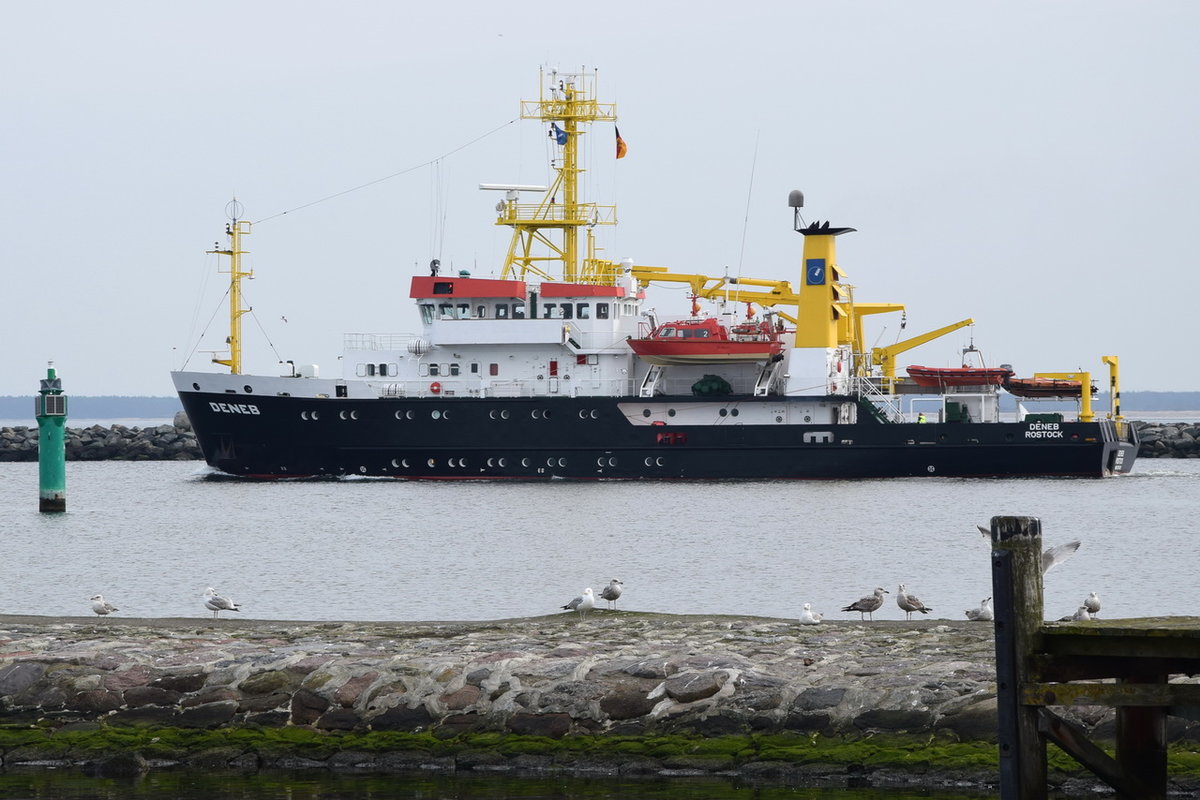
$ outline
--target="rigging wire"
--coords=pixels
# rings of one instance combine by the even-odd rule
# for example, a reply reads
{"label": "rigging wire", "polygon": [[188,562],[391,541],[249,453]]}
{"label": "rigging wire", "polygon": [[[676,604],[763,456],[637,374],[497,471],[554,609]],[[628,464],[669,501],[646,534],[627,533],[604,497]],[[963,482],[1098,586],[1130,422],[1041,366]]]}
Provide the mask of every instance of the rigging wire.
{"label": "rigging wire", "polygon": [[744,253],[748,227],[748,223],[752,196],[761,129],[756,132],[755,146],[752,159],[751,173],[748,190],[741,245],[739,253],[738,270],[738,278],[742,278],[742,272]]}
{"label": "rigging wire", "polygon": [[200,334],[191,350],[186,354],[183,365],[181,366],[180,371],[184,370],[191,359],[199,348],[215,318],[222,309],[222,305],[227,299],[229,295],[228,287],[218,302],[212,314]]}
{"label": "rigging wire", "polygon": [[327,201],[377,184],[393,178],[398,177],[430,165],[440,160],[448,157],[486,138],[519,120],[514,118],[461,145],[434,158],[357,186],[340,191],[321,198],[258,220],[252,224],[259,224]]}

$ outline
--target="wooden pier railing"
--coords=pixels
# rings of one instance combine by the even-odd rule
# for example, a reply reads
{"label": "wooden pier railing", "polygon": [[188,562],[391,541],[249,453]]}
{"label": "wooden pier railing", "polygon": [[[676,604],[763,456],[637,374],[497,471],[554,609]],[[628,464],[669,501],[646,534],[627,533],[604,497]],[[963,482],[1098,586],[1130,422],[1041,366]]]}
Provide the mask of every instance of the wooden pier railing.
{"label": "wooden pier railing", "polygon": [[[1044,623],[1041,558],[1042,550],[1041,524],[1037,518],[997,516],[991,519],[993,583],[1002,800],[1036,800],[1047,797],[1046,743],[1052,741],[1117,791],[1118,797],[1154,800],[1166,797],[1167,779],[1166,719],[1169,714],[1200,720],[1200,684],[1167,682],[1172,675],[1200,675],[1200,617],[1173,617],[1062,623]],[[1074,705],[1108,706],[1116,709],[1115,757],[1088,739],[1083,729],[1053,712],[1052,707]]]}

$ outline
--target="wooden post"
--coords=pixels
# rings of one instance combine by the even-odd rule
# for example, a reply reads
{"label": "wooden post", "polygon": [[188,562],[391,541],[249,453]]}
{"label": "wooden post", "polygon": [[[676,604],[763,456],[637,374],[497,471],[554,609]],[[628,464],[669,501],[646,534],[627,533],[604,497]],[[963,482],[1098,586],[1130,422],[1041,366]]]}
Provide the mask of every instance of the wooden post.
{"label": "wooden post", "polygon": [[1043,620],[1043,601],[1041,564],[1042,544],[1039,518],[996,516],[991,519],[993,550],[993,586],[996,650],[1001,790],[1001,800],[1044,800],[1047,796],[1047,766],[1045,742],[1038,730],[1038,709],[1021,703],[1021,686],[1029,678],[1030,654],[1034,650]]}
{"label": "wooden post", "polygon": [[[1118,706],[1116,710],[1116,760],[1122,772],[1142,785],[1144,792],[1133,796],[1140,800],[1156,800],[1166,797],[1167,771],[1166,709],[1162,707],[1146,706]],[[1150,674],[1119,679],[1117,683],[1165,684],[1167,676]],[[1122,794],[1126,798],[1132,795]]]}

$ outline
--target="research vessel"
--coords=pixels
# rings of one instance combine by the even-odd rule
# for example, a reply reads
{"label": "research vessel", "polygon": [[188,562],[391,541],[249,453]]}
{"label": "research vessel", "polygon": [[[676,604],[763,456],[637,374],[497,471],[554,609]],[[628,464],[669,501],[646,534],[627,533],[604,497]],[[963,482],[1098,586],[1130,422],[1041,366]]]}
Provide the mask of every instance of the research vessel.
{"label": "research vessel", "polygon": [[[792,227],[801,238],[792,280],[712,276],[604,258],[595,231],[616,222],[616,209],[580,197],[582,135],[590,126],[616,124],[616,105],[598,101],[594,73],[543,73],[537,100],[521,101],[521,116],[545,126],[555,149],[549,186],[481,184],[481,189],[503,192],[494,223],[512,228],[511,245],[486,276],[443,269],[436,260],[409,279],[408,294],[420,314],[419,333],[346,333],[341,376],[322,376],[316,367],[288,365],[281,376],[242,373],[242,246],[251,224],[234,213],[226,229],[228,245],[213,251],[230,260],[228,352],[212,358],[229,372],[177,370],[172,378],[208,464],[226,474],[251,478],[374,476],[402,479],[844,479],[910,477],[1110,476],[1130,472],[1137,452],[1136,434],[1119,413],[1118,358],[1104,355],[1112,403],[1107,411],[1094,410],[1090,393],[1076,393],[1075,414],[1000,412],[1003,387],[994,380],[937,382],[934,390],[897,375],[897,360],[904,352],[972,323],[969,318],[887,346],[869,347],[865,324],[876,315],[903,313],[902,304],[859,301],[836,254],[837,239],[855,229],[802,219],[802,193],[788,195]],[[686,287],[693,307],[673,322],[649,309],[647,289],[660,283]],[[1091,383],[1090,373],[1039,373],[1035,378]],[[626,152],[618,132],[616,158]]]}

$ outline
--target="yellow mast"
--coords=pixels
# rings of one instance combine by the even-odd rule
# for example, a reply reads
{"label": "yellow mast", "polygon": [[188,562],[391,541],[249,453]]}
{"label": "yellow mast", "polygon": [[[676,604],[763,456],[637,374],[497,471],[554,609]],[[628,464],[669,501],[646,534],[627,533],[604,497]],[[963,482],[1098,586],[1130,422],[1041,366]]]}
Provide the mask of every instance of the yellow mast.
{"label": "yellow mast", "polygon": [[[580,142],[590,122],[616,120],[615,104],[598,102],[595,97],[597,78],[595,71],[570,74],[551,71],[548,82],[542,72],[539,100],[521,102],[521,118],[536,119],[552,125],[548,132],[555,147],[561,147],[561,156],[554,165],[557,176],[541,201],[534,204],[519,204],[515,190],[498,207],[497,224],[511,226],[514,232],[502,271],[502,278],[524,280],[531,274],[545,280],[614,285],[620,276],[620,266],[615,262],[596,258],[592,229],[597,224],[616,224],[616,207],[580,201],[579,180],[583,171],[579,166]],[[584,257],[580,258],[579,230],[585,226],[587,230],[587,246]],[[546,262],[561,262],[561,277],[553,275],[542,265]],[[543,245],[549,254],[534,252],[537,245]]]}
{"label": "yellow mast", "polygon": [[212,362],[230,367],[232,374],[240,374],[242,370],[242,350],[241,317],[250,310],[243,307],[243,297],[241,289],[241,280],[245,277],[252,277],[253,270],[243,271],[241,267],[241,255],[248,251],[241,250],[240,236],[251,234],[251,222],[238,219],[242,209],[236,198],[226,207],[232,221],[226,224],[226,234],[230,239],[228,249],[216,249],[205,252],[211,254],[224,255],[230,258],[229,272],[230,276],[230,331],[226,341],[229,347],[229,357],[225,359],[213,357]]}

